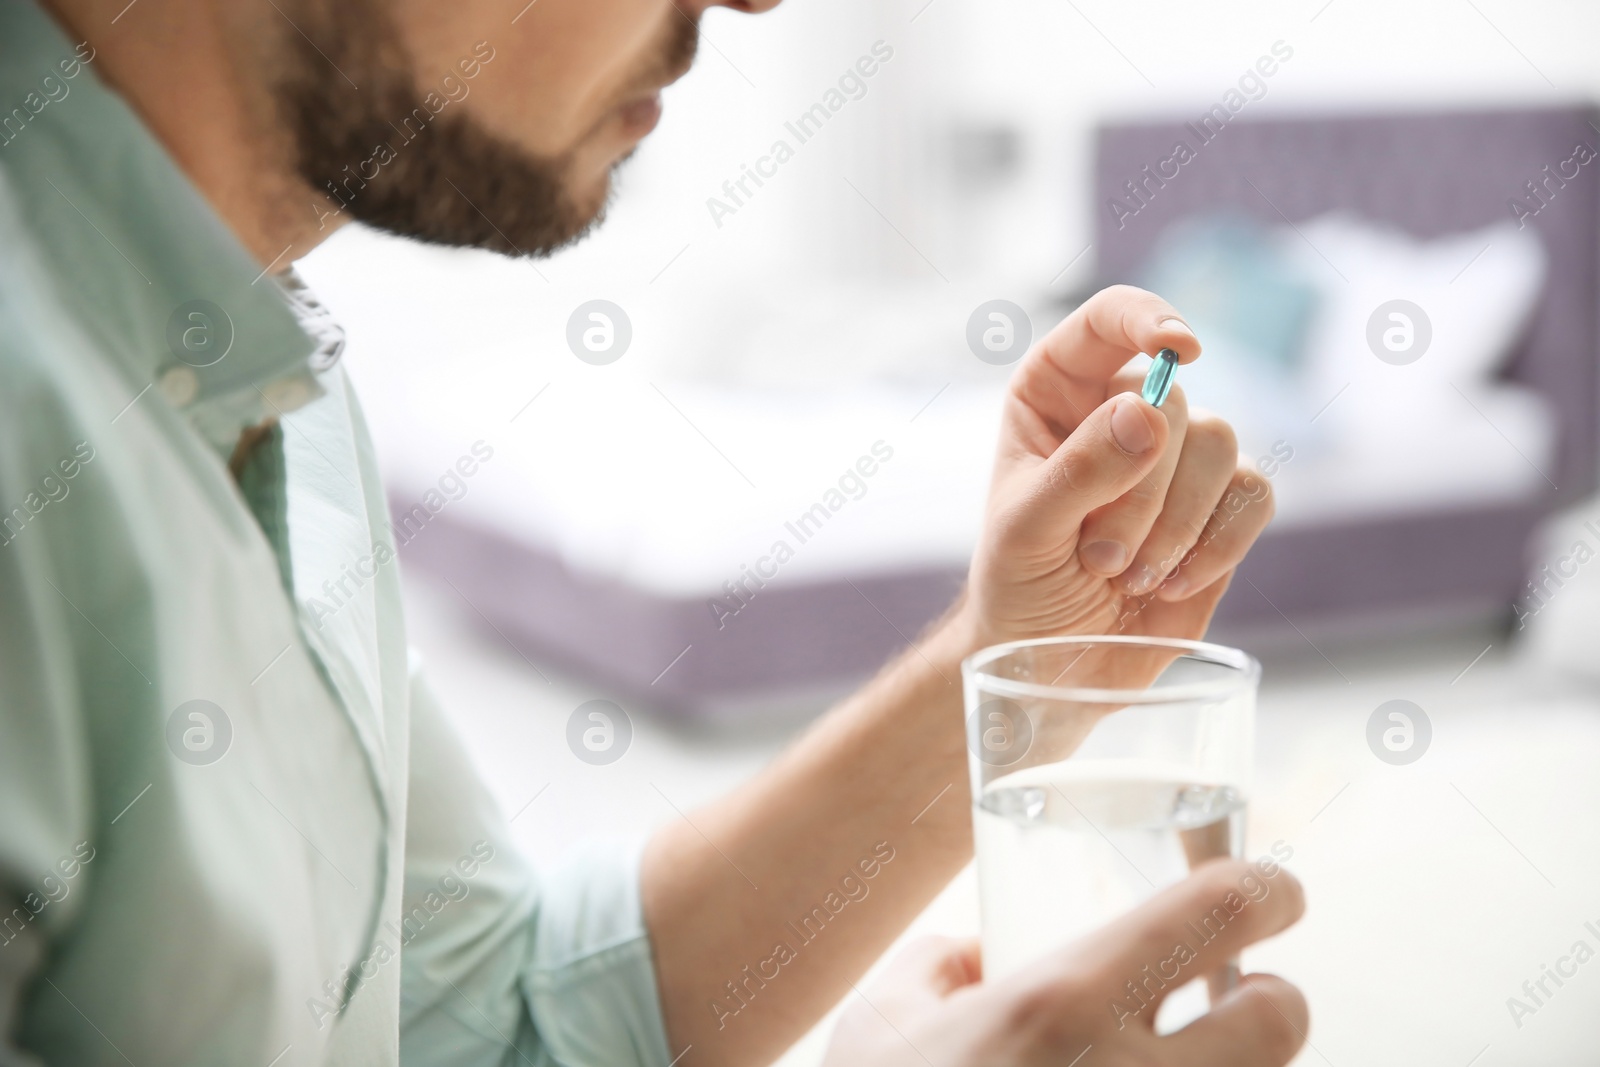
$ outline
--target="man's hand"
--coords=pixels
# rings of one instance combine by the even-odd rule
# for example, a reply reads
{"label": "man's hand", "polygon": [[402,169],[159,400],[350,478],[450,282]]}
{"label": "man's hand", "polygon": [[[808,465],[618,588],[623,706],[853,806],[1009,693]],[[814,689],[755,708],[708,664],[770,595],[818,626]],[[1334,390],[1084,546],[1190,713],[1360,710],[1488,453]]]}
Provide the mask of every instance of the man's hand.
{"label": "man's hand", "polygon": [[1009,389],[983,533],[972,564],[965,614],[975,647],[1016,639],[1059,634],[1120,634],[1201,637],[1232,573],[1274,512],[1267,480],[1240,461],[1232,428],[1215,416],[1190,411],[1179,386],[1158,410],[1139,398],[1140,376],[1122,369],[1137,354],[1172,348],[1186,364],[1198,357],[1201,344],[1170,305],[1144,290],[1119,285],[1097,293],[1034,346],[1018,369]]}
{"label": "man's hand", "polygon": [[[1065,1067],[1078,1062],[1108,1067],[1282,1067],[1305,1042],[1309,1013],[1295,987],[1271,975],[1249,975],[1208,1013],[1171,1035],[1157,1036],[1152,1025],[1162,998],[1189,980],[1217,972],[1246,945],[1279,932],[1300,918],[1305,904],[1299,884],[1284,870],[1265,880],[1253,865],[1229,861],[1209,864],[1114,923],[1019,974],[994,984],[978,984],[981,971],[976,943],[933,938],[911,946],[841,1019],[824,1067]],[[1191,927],[1225,906],[1230,893],[1238,910],[1211,943],[1199,945]],[[1179,943],[1194,948],[1193,958],[1180,966],[1174,959]],[[1129,983],[1143,991],[1143,1000],[1131,993]],[[1162,985],[1161,974],[1178,974]]]}
{"label": "man's hand", "polygon": [[[1178,388],[1158,411],[1138,398],[1139,376],[1121,370],[1136,353],[1172,348],[1188,363],[1199,355],[1200,343],[1165,302],[1140,290],[1120,286],[1098,294],[1033,347],[1012,380],[986,518],[964,599],[948,619],[827,716],[775,766],[728,799],[658,832],[645,859],[641,888],[674,1056],[687,1049],[681,1067],[738,1067],[769,1062],[825,1013],[973,853],[959,663],[978,648],[1003,641],[1055,634],[1201,636],[1233,569],[1271,515],[1267,480],[1239,467],[1234,435],[1223,421],[1190,413]],[[894,848],[895,864],[873,882],[870,898],[851,905],[773,977],[773,949],[870,849]],[[1241,1007],[1216,1014],[1212,1029],[1244,1016]],[[940,1056],[964,1046],[929,1036]],[[863,1057],[837,1060],[842,1067],[889,1062]],[[946,1063],[1044,1063],[1013,1058]]]}

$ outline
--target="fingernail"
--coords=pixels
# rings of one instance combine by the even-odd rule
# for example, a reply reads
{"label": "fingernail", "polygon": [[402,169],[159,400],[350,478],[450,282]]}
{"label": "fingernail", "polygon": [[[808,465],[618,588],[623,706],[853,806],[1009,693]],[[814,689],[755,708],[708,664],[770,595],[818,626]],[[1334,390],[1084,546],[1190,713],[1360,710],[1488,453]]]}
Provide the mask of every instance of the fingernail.
{"label": "fingernail", "polygon": [[1085,564],[1092,570],[1107,575],[1120,573],[1127,561],[1127,549],[1120,543],[1112,541],[1098,541],[1085,545],[1079,550]]}
{"label": "fingernail", "polygon": [[1129,398],[1117,401],[1110,420],[1112,433],[1119,446],[1130,455],[1142,455],[1154,446],[1154,433],[1135,400]]}
{"label": "fingernail", "polygon": [[1124,584],[1130,594],[1138,596],[1143,594],[1156,585],[1161,577],[1146,563],[1140,567],[1138,571],[1124,576]]}
{"label": "fingernail", "polygon": [[1158,328],[1163,329],[1179,331],[1194,336],[1192,329],[1183,320],[1173,317],[1167,317],[1158,322]]}
{"label": "fingernail", "polygon": [[1162,599],[1172,601],[1182,599],[1187,593],[1189,584],[1186,578],[1174,576],[1163,584],[1159,592]]}

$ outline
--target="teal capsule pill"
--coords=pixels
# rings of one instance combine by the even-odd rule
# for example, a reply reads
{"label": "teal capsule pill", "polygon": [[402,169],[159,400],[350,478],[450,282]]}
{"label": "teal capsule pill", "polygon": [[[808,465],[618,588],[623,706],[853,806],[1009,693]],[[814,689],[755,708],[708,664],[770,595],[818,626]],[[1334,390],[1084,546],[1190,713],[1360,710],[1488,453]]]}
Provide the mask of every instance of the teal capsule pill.
{"label": "teal capsule pill", "polygon": [[1144,400],[1153,406],[1160,407],[1168,396],[1174,381],[1179,356],[1174,350],[1163,348],[1157,355],[1142,385],[1141,395]]}

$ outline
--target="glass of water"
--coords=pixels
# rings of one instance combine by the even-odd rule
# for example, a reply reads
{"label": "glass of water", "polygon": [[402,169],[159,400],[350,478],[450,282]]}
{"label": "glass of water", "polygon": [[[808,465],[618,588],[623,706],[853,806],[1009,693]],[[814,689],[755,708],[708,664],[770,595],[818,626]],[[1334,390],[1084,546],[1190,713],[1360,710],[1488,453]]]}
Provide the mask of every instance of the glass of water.
{"label": "glass of water", "polygon": [[[1202,642],[1126,636],[1084,636],[1014,642],[985,649],[963,663],[986,981],[1000,978],[1102,926],[1212,858],[1243,856],[1260,664],[1242,651]],[[1157,1022],[1165,1032],[1205,1011],[1206,989],[1197,986],[1170,997]],[[1229,989],[1238,977],[1236,965],[1212,980],[1212,995]]]}

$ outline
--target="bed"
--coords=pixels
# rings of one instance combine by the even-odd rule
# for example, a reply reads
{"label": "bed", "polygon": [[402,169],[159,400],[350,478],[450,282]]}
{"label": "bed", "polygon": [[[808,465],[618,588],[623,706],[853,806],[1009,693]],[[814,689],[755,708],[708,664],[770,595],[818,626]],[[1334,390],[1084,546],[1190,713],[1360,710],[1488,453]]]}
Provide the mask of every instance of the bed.
{"label": "bed", "polygon": [[[571,671],[608,696],[687,716],[748,715],[779,706],[810,706],[857,683],[937,616],[958,590],[978,520],[1000,396],[992,381],[935,393],[930,383],[823,397],[749,395],[707,383],[641,382],[532,401],[516,432],[495,440],[494,474],[428,516],[425,530],[401,547],[406,566],[441,577],[527,658]],[[1592,163],[1523,220],[1507,204],[1598,133],[1588,108],[1514,111],[1304,117],[1232,122],[1130,219],[1101,208],[1149,163],[1168,155],[1185,121],[1109,126],[1098,133],[1095,156],[1096,276],[1100,282],[1140,281],[1164,232],[1183,220],[1219,210],[1292,231],[1339,209],[1426,240],[1510,219],[1537,234],[1544,256],[1543,285],[1500,376],[1542,404],[1548,440],[1520,447],[1485,420],[1521,458],[1506,456],[1504,485],[1486,476],[1480,490],[1406,508],[1305,507],[1262,539],[1222,604],[1216,630],[1223,638],[1310,633],[1333,625],[1400,626],[1428,619],[1505,616],[1525,579],[1525,548],[1543,516],[1596,488],[1600,202]],[[439,476],[437,457],[476,436],[471,419],[434,411],[426,421],[375,409],[374,422],[398,519],[412,513]],[[650,454],[629,459],[571,443],[603,419],[649,427]],[[779,443],[718,460],[705,446],[740,427]],[[894,452],[840,491],[837,510],[824,499],[879,444]],[[790,527],[820,502],[828,513],[826,535]],[[776,541],[789,541],[793,558],[773,562]],[[615,483],[598,506],[595,479]]]}

